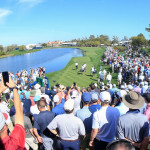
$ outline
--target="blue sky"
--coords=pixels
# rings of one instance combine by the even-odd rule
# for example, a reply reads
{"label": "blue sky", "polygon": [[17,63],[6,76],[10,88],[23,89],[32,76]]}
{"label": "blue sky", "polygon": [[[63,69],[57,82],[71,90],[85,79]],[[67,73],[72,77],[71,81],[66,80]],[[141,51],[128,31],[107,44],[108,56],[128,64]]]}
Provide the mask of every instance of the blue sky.
{"label": "blue sky", "polygon": [[97,35],[105,34],[112,38],[113,35],[118,36],[120,40],[125,36],[129,37],[134,36],[142,32],[148,40],[150,37],[150,33],[146,32],[145,29],[150,23],[150,0],[0,0],[0,45],[4,45],[17,44],[19,45],[24,44],[44,42],[58,40],[70,40],[74,38],[81,38],[88,37],[92,34]]}

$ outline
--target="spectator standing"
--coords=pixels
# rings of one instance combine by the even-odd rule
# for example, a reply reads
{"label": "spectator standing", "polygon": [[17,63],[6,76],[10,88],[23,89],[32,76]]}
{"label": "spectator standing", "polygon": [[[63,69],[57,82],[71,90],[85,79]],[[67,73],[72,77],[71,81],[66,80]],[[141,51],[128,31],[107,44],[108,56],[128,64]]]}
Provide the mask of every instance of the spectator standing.
{"label": "spectator standing", "polygon": [[117,137],[120,139],[125,139],[129,140],[133,143],[137,150],[139,149],[142,150],[146,150],[148,145],[149,127],[149,123],[147,117],[139,112],[139,108],[141,108],[144,104],[144,98],[139,94],[135,92],[130,92],[130,93],[123,96],[123,102],[129,109],[129,110],[125,115],[121,116],[120,116],[117,127]]}
{"label": "spectator standing", "polygon": [[[49,111],[45,109],[46,105],[46,101],[41,100],[37,103],[39,104],[37,105],[40,112],[39,114],[34,116],[34,135],[35,133],[37,140],[38,138],[38,142],[43,143],[43,145],[45,149],[46,150],[52,150],[53,148],[53,141],[51,137],[50,136],[49,132],[46,131],[48,131],[47,128],[48,124],[54,119],[55,115],[54,113]],[[38,130],[40,132],[40,136],[38,132]]]}
{"label": "spectator standing", "polygon": [[[48,125],[48,129],[54,134],[60,138],[62,145],[62,149],[65,150],[71,149],[74,150],[80,150],[80,144],[79,135],[84,136],[85,136],[85,128],[83,122],[77,117],[73,115],[74,103],[75,102],[71,99],[69,99],[65,102],[64,107],[64,109],[66,113],[66,114],[59,115],[54,118],[52,122]],[[58,128],[59,129],[59,133],[55,130]]]}
{"label": "spectator standing", "polygon": [[84,93],[82,94],[83,108],[77,111],[76,116],[82,120],[84,124],[85,128],[86,134],[83,140],[81,140],[81,148],[82,150],[86,150],[86,146],[87,146],[90,140],[90,138],[92,127],[92,113],[89,109],[89,105],[91,100],[91,94],[87,92],[88,93]]}
{"label": "spectator standing", "polygon": [[64,91],[63,93],[62,96],[63,94],[62,99],[60,104],[59,101],[59,96],[57,95],[54,96],[53,101],[55,105],[53,109],[52,110],[53,114],[54,112],[56,116],[62,114],[64,114],[65,113],[64,108],[65,99],[64,98],[65,94],[64,96]]}
{"label": "spectator standing", "polygon": [[[12,88],[13,92],[14,100],[14,104],[16,112],[15,117],[15,125],[14,129],[10,135],[11,136],[8,136],[7,129],[7,127],[5,123],[5,119],[2,113],[0,113],[0,147],[1,149],[10,150],[14,150],[18,149],[21,150],[25,150],[25,139],[26,133],[24,127],[23,111],[20,99],[18,93],[18,91],[16,87],[14,82],[12,80],[10,76],[9,79],[9,83],[6,83],[9,88]],[[3,79],[1,79],[0,88],[0,94],[7,88],[4,86]]]}
{"label": "spectator standing", "polygon": [[103,91],[105,92],[101,92],[100,95],[101,104],[102,108],[98,111],[94,113],[93,117],[92,128],[91,138],[90,139],[89,146],[93,146],[94,144],[94,149],[97,150],[102,149],[100,150],[105,150],[108,143],[113,141],[115,137],[117,123],[118,117],[119,119],[120,114],[118,110],[118,109],[108,106],[111,101],[111,97],[109,93],[110,92]]}
{"label": "spectator standing", "polygon": [[76,61],[75,65],[77,71],[78,69],[78,63]]}

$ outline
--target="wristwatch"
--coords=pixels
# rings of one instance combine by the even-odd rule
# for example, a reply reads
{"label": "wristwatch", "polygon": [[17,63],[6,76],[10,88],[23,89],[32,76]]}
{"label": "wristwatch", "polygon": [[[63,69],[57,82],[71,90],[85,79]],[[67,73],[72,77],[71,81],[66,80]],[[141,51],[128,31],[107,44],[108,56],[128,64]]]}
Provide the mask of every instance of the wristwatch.
{"label": "wristwatch", "polygon": [[12,89],[11,87],[12,91],[15,89],[19,90],[18,89],[17,87],[13,87]]}

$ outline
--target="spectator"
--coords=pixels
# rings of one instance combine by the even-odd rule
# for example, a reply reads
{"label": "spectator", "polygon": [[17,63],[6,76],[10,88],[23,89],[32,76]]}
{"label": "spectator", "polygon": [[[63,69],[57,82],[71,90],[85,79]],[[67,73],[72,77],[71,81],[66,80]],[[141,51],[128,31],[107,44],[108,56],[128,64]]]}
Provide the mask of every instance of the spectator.
{"label": "spectator", "polygon": [[[7,129],[7,127],[5,123],[5,119],[2,113],[0,113],[0,147],[1,149],[10,150],[17,150],[15,149],[25,150],[25,139],[26,133],[24,127],[23,111],[17,89],[14,83],[11,79],[11,77],[9,77],[9,83],[6,83],[8,87],[13,89],[14,97],[14,104],[16,112],[15,117],[15,125],[14,129],[10,135],[11,136],[8,136]],[[0,94],[7,88],[4,86],[3,79],[1,79],[0,88]]]}
{"label": "spectator", "polygon": [[35,96],[34,99],[35,105],[30,107],[30,113],[33,115],[39,114],[40,112],[37,105],[39,100],[40,100],[40,96]]}
{"label": "spectator", "polygon": [[[71,99],[70,99],[65,102],[64,107],[66,114],[59,115],[55,117],[53,121],[48,125],[48,129],[54,134],[59,137],[61,141],[62,147],[63,150],[69,149],[76,150],[80,150],[80,144],[79,135],[85,136],[85,128],[83,122],[78,118],[73,115],[74,105],[74,101]],[[58,128],[59,129],[59,133],[55,130]]]}
{"label": "spectator", "polygon": [[[128,93],[125,90],[120,90],[119,92],[117,92],[117,95],[118,95],[118,99],[114,101],[113,105],[116,106],[115,108],[117,108],[119,111],[120,112],[120,115],[123,115],[126,114],[127,111],[129,111],[129,108],[122,101],[123,96],[126,95]],[[118,104],[118,105],[117,104]],[[117,105],[117,106],[116,105]]]}
{"label": "spectator", "polygon": [[97,111],[100,110],[101,106],[99,103],[99,99],[97,94],[95,93],[93,93],[91,99],[92,104],[89,106],[89,109],[93,115],[94,113],[95,112]]}
{"label": "spectator", "polygon": [[106,148],[106,150],[135,150],[135,149],[131,142],[126,140],[117,140],[115,141],[114,141],[108,144]]}
{"label": "spectator", "polygon": [[[41,100],[39,101],[38,102],[37,106],[40,112],[38,115],[34,116],[34,133],[38,141],[38,142],[43,143],[45,150],[52,150],[53,148],[53,141],[50,135],[50,134],[47,129],[48,124],[54,119],[55,115],[53,112],[48,111],[45,109],[46,105],[46,101]],[[40,134],[38,132],[39,130]]]}
{"label": "spectator", "polygon": [[59,96],[57,95],[54,96],[53,100],[55,104],[54,108],[52,110],[53,114],[54,112],[56,116],[62,114],[64,114],[65,113],[64,108],[65,99],[64,98],[65,94],[64,96],[64,91],[62,94],[62,99],[60,104],[59,101]]}
{"label": "spectator", "polygon": [[76,116],[82,120],[84,124],[85,128],[86,134],[83,140],[81,140],[81,148],[82,150],[86,150],[86,146],[87,146],[90,140],[90,138],[92,127],[92,114],[90,110],[89,111],[89,106],[91,99],[91,94],[87,92],[88,93],[84,93],[82,94],[83,108],[77,111]]}
{"label": "spectator", "polygon": [[136,148],[137,149],[146,150],[148,145],[149,128],[149,124],[148,120],[146,116],[140,113],[138,109],[141,108],[144,104],[144,98],[139,94],[135,92],[130,92],[130,93],[123,96],[123,102],[129,109],[129,111],[124,115],[120,117],[118,122],[117,129],[117,137],[120,139],[126,139],[131,141]]}
{"label": "spectator", "polygon": [[100,95],[101,104],[102,108],[98,111],[94,113],[93,117],[92,128],[91,138],[90,139],[89,146],[94,146],[94,148],[95,150],[99,150],[100,147],[103,150],[107,148],[105,147],[109,144],[108,143],[113,141],[115,137],[117,121],[120,115],[118,109],[108,106],[111,101],[111,97],[109,93],[110,92],[103,91],[105,92],[101,92]]}

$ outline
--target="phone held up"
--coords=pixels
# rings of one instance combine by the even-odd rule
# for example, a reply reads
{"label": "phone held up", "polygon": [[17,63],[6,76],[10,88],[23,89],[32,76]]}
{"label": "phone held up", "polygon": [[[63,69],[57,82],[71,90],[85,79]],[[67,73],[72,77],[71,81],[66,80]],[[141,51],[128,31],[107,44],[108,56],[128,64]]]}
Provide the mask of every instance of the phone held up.
{"label": "phone held up", "polygon": [[2,72],[3,81],[5,86],[7,86],[6,83],[9,82],[9,76],[8,72]]}

